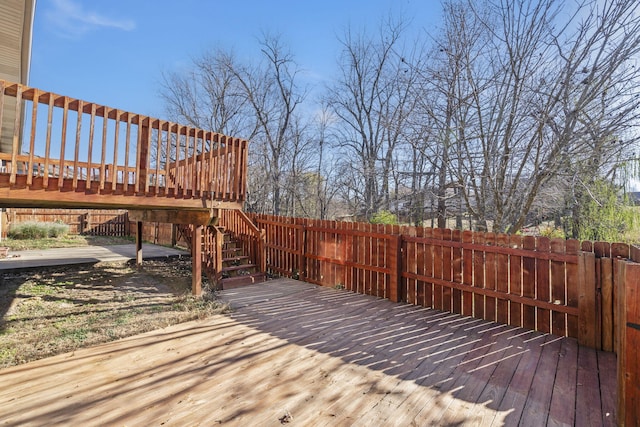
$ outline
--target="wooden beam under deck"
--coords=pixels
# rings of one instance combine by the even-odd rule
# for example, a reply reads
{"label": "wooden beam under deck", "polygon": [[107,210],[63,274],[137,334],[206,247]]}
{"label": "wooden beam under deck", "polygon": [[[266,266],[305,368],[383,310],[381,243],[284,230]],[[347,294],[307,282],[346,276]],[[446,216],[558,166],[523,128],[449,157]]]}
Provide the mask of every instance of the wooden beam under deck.
{"label": "wooden beam under deck", "polygon": [[218,217],[218,209],[194,211],[188,210],[133,210],[129,209],[129,220],[143,222],[156,222],[172,224],[195,225],[200,225],[207,226],[212,224]]}
{"label": "wooden beam under deck", "polygon": [[214,209],[241,209],[241,203],[223,201],[196,199],[184,199],[171,197],[117,194],[101,194],[82,191],[70,192],[46,190],[35,190],[24,188],[12,188],[0,186],[0,207],[47,208],[75,208],[98,209],[155,209],[160,210],[165,209],[174,210],[178,209],[200,211]]}

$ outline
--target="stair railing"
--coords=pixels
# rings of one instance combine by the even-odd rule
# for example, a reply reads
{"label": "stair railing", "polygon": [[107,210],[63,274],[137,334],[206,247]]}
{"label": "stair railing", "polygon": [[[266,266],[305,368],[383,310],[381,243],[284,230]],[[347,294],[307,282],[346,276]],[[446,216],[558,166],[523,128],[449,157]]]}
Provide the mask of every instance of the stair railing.
{"label": "stair railing", "polygon": [[[203,269],[213,287],[217,287],[222,278],[223,256],[224,231],[221,227],[213,226],[209,226],[203,229],[202,242],[202,257]],[[192,246],[193,230],[193,225],[177,225],[177,229],[191,249]]]}

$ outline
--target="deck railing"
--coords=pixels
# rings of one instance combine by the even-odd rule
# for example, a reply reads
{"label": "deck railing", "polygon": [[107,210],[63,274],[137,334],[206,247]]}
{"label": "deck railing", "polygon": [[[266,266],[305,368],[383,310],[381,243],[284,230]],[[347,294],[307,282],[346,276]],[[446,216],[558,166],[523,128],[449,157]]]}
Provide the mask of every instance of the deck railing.
{"label": "deck railing", "polygon": [[0,80],[0,123],[6,108],[6,117],[16,117],[14,123],[0,130],[0,141],[9,134],[11,151],[0,152],[0,173],[5,177],[0,183],[25,188],[88,192],[100,194],[117,194],[241,202],[245,199],[247,141],[212,132],[124,111]]}

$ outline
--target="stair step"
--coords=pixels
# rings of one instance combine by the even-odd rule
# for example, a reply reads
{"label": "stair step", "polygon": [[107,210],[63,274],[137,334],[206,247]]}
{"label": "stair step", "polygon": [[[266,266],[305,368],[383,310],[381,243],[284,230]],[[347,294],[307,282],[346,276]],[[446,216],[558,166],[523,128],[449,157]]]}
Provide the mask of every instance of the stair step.
{"label": "stair step", "polygon": [[226,262],[234,262],[248,260],[249,258],[249,256],[241,255],[243,256],[224,257],[222,258],[223,263]]}
{"label": "stair step", "polygon": [[238,276],[227,278],[221,280],[221,289],[231,289],[243,286],[259,283],[266,281],[266,275],[263,273],[255,273],[250,275]]}
{"label": "stair step", "polygon": [[256,264],[241,264],[243,265],[226,266],[221,269],[222,273],[235,272],[242,270],[252,270],[256,268]]}

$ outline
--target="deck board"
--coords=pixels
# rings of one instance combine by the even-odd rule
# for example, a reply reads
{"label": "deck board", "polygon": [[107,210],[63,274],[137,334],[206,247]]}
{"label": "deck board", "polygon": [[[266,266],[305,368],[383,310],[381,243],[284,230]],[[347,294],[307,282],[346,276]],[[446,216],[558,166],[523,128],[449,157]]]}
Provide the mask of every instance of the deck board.
{"label": "deck board", "polygon": [[[616,421],[613,411],[615,356],[579,347],[574,340],[460,316],[284,279],[221,292],[220,296],[234,307],[231,313],[188,323],[0,371],[0,425],[265,425],[335,426],[348,425],[503,425],[534,424],[543,419],[563,426],[590,420]],[[571,407],[589,411],[581,414],[571,413]],[[594,401],[594,395],[608,397]]]}

